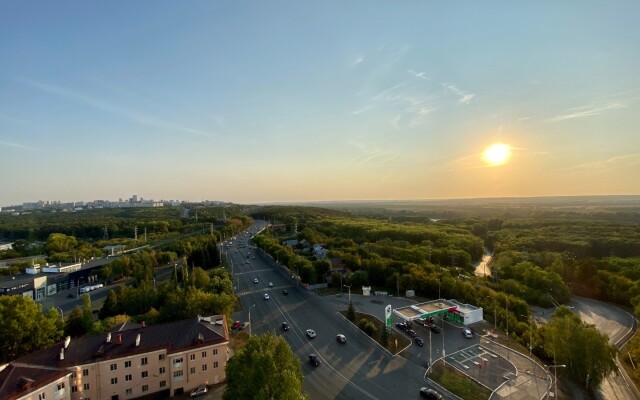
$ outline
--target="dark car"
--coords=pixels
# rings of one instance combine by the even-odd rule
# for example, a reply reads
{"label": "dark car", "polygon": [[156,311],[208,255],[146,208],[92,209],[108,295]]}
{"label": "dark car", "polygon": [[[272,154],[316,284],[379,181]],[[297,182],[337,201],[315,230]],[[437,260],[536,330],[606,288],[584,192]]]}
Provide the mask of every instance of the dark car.
{"label": "dark car", "polygon": [[66,296],[69,298],[76,298],[76,294],[72,293],[70,293]]}
{"label": "dark car", "polygon": [[430,330],[435,333],[440,333],[441,329],[436,325],[430,325]]}
{"label": "dark car", "polygon": [[319,358],[316,354],[310,354],[309,356],[309,360],[312,365],[316,366],[316,367],[320,365],[321,362]]}
{"label": "dark car", "polygon": [[408,327],[405,331],[408,335],[412,337],[416,337],[417,335],[417,334],[413,329],[409,328]]}
{"label": "dark car", "polygon": [[441,395],[434,390],[429,388],[423,387],[420,390],[420,396],[427,399],[436,400],[442,400],[443,398]]}
{"label": "dark car", "polygon": [[396,323],[395,326],[400,329],[402,330],[406,330],[407,326],[404,322],[399,322],[401,323]]}
{"label": "dark car", "polygon": [[290,327],[288,323],[287,322],[283,322],[282,324],[282,328],[285,332],[286,331],[290,330]]}
{"label": "dark car", "polygon": [[419,346],[423,346],[424,344],[424,343],[423,339],[419,338],[420,337],[415,337],[415,343]]}
{"label": "dark car", "polygon": [[282,294],[284,295],[288,295],[288,290],[287,289],[283,289]]}

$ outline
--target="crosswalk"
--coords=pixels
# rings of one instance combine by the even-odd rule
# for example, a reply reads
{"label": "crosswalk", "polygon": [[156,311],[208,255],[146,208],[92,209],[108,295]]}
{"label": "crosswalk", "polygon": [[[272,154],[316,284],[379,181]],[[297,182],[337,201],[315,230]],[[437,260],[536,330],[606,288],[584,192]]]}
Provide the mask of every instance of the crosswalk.
{"label": "crosswalk", "polygon": [[251,289],[249,290],[239,291],[236,293],[238,297],[247,296],[245,295],[260,293],[268,293],[275,290],[276,291],[280,291],[280,292],[284,289],[288,289],[293,287],[290,285],[277,285],[279,286],[269,287],[263,287]]}

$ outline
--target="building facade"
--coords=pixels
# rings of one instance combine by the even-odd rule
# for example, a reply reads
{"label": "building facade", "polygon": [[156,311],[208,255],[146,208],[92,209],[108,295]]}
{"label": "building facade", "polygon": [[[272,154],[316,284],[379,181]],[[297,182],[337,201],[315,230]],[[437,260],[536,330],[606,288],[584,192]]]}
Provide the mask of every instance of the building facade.
{"label": "building facade", "polygon": [[[144,325],[135,328],[116,330],[106,334],[72,339],[68,338],[62,343],[26,356],[11,364],[41,368],[53,368],[67,375],[66,385],[70,400],[110,399],[114,400],[131,399],[144,396],[164,398],[188,392],[202,384],[211,385],[225,381],[225,368],[227,360],[229,339],[227,323],[223,316],[210,316],[145,327]],[[11,399],[24,398],[40,399],[36,397],[26,397],[6,397]],[[62,397],[46,397],[56,399]]]}

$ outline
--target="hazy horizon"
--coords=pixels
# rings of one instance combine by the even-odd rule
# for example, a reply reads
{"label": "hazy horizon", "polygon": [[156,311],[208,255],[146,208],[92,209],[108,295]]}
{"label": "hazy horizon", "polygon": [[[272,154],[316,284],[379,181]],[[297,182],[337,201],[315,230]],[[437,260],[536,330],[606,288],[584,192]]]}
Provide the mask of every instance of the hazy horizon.
{"label": "hazy horizon", "polygon": [[228,1],[183,3],[149,1],[96,3],[20,1],[0,3],[0,36],[11,39],[0,43],[0,158],[0,204],[7,206],[42,200],[78,201],[115,200],[133,195],[158,200],[216,200],[243,204],[503,198],[565,196],[640,195],[640,31],[640,2],[586,3],[577,1],[521,4],[506,1],[446,3],[411,1],[400,4],[361,1],[308,3],[285,1],[258,3]]}

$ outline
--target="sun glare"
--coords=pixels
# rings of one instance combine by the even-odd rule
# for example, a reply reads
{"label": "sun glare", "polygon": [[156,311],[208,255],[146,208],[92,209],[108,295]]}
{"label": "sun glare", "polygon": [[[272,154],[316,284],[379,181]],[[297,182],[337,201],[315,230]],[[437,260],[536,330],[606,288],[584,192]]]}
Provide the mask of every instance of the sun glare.
{"label": "sun glare", "polygon": [[491,145],[484,151],[483,156],[486,163],[492,166],[497,166],[505,164],[508,160],[510,156],[511,149],[509,145],[498,143]]}

